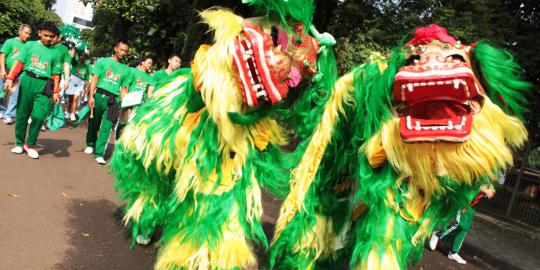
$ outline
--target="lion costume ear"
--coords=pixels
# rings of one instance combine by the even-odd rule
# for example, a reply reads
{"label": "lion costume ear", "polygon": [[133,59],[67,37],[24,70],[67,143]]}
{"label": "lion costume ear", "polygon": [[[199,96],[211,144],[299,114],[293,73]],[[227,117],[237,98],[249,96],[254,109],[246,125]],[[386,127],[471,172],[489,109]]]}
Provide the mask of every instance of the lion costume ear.
{"label": "lion costume ear", "polygon": [[507,113],[514,115],[523,120],[523,113],[529,111],[525,108],[527,101],[524,95],[532,86],[532,84],[524,80],[521,75],[522,71],[521,67],[515,62],[511,54],[505,50],[496,48],[485,42],[478,42],[473,48],[471,56],[472,66],[475,73],[483,87],[487,96]]}

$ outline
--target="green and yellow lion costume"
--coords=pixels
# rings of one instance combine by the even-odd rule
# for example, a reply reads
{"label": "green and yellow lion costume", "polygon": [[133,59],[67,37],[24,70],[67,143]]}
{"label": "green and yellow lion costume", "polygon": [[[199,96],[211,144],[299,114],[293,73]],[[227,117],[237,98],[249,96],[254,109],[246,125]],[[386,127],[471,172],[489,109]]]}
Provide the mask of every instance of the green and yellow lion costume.
{"label": "green and yellow lion costume", "polygon": [[267,12],[265,17],[245,19],[223,8],[212,8],[201,12],[200,16],[214,34],[213,45],[202,45],[196,54],[191,68],[179,70],[175,79],[154,92],[153,97],[138,108],[135,116],[125,129],[116,147],[111,163],[117,189],[126,202],[124,222],[132,229],[133,240],[139,235],[150,237],[159,225],[163,230],[162,243],[155,268],[159,270],[200,269],[243,269],[257,265],[253,246],[268,247],[261,223],[262,211],[261,186],[283,197],[288,188],[289,172],[298,162],[302,148],[289,153],[281,148],[292,139],[299,141],[309,136],[317,122],[336,77],[335,61],[330,46],[333,40],[330,36],[318,33],[311,24],[313,2],[304,0],[286,1],[282,0],[260,1],[247,1]]}
{"label": "green and yellow lion costume", "polygon": [[469,207],[468,200],[476,195],[483,180],[496,178],[498,172],[512,165],[512,149],[522,146],[528,134],[521,120],[525,102],[524,93],[532,86],[520,78],[521,69],[506,51],[497,49],[484,42],[470,45],[462,44],[436,24],[417,29],[413,39],[397,47],[385,57],[374,56],[371,62],[356,68],[339,79],[299,164],[293,171],[288,195],[282,207],[273,242],[270,260],[274,269],[340,269],[348,264],[350,269],[406,269],[411,262],[420,258],[425,240],[435,228],[441,226],[460,209]]}

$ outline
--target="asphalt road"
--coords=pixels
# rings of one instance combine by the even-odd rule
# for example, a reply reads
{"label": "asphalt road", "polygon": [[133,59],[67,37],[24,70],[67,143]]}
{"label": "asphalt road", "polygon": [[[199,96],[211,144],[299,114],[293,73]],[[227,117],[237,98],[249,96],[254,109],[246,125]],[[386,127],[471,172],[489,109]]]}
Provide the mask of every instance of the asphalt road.
{"label": "asphalt road", "polygon": [[[141,248],[130,249],[130,237],[122,225],[120,203],[113,189],[113,177],[108,174],[108,168],[97,164],[90,156],[83,153],[85,133],[85,127],[73,129],[64,128],[54,132],[48,131],[41,134],[38,143],[44,146],[40,153],[40,160],[32,160],[24,154],[18,155],[9,152],[14,145],[14,127],[0,123],[0,270],[76,270],[80,269],[97,270],[125,270],[152,269],[157,250],[156,244]],[[410,269],[497,269],[478,258],[473,258],[463,255],[470,263],[465,266],[461,266],[447,259],[444,251],[426,252],[423,259]],[[266,213],[264,217],[266,231],[272,232],[272,223],[277,213],[279,202],[270,198],[265,198]]]}

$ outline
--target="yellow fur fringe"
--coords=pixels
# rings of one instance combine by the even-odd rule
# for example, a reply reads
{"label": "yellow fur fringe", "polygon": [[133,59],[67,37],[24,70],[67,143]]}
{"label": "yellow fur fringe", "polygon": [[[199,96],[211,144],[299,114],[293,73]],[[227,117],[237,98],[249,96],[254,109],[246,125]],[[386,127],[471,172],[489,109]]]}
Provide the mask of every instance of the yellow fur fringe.
{"label": "yellow fur fringe", "polygon": [[276,224],[275,233],[273,241],[277,240],[287,225],[294,216],[297,211],[304,208],[304,198],[317,172],[320,162],[328,144],[331,139],[333,128],[340,114],[344,112],[343,105],[349,103],[353,102],[352,92],[354,91],[354,77],[353,73],[349,73],[338,80],[335,85],[335,89],[326,105],[321,120],[317,126],[308,146],[298,166],[292,171],[291,176],[290,191],[281,208],[279,217]]}

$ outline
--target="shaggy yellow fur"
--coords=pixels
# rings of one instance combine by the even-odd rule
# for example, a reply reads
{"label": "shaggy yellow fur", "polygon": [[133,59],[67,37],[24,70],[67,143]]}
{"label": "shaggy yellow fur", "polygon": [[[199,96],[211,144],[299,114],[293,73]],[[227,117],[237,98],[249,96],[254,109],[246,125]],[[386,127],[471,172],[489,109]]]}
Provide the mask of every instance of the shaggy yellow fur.
{"label": "shaggy yellow fur", "polygon": [[291,175],[290,191],[281,208],[280,213],[275,229],[274,242],[278,239],[281,233],[289,222],[294,217],[295,213],[304,207],[304,198],[317,172],[321,160],[327,146],[331,139],[333,128],[340,115],[344,112],[343,105],[347,103],[353,103],[352,96],[354,78],[353,73],[349,73],[338,80],[335,85],[335,89],[326,105],[321,119],[299,164],[293,171]]}
{"label": "shaggy yellow fur", "polygon": [[252,251],[251,247],[243,235],[243,230],[238,221],[237,205],[235,210],[231,212],[231,216],[222,227],[223,237],[217,241],[214,248],[210,248],[207,244],[201,245],[188,242],[182,239],[181,234],[190,232],[182,231],[191,229],[186,227],[182,230],[160,250],[157,262],[155,266],[155,270],[168,270],[177,267],[182,267],[186,269],[195,270],[222,269],[233,269],[236,267],[243,269],[256,264],[256,258]]}
{"label": "shaggy yellow fur", "polygon": [[411,191],[423,190],[425,195],[423,206],[428,202],[432,194],[438,190],[440,186],[437,176],[447,176],[470,185],[476,180],[487,175],[491,178],[495,178],[498,171],[503,170],[512,165],[513,159],[510,147],[521,147],[527,137],[527,132],[524,126],[517,118],[506,115],[502,110],[491,102],[489,98],[485,97],[484,105],[480,113],[474,116],[473,126],[469,140],[464,143],[404,143],[400,137],[399,128],[399,118],[394,118],[383,125],[379,133],[369,140],[364,150],[368,158],[375,156],[380,156],[378,144],[381,144],[389,162],[397,172],[401,172],[401,178],[410,181]]}
{"label": "shaggy yellow fur", "polygon": [[211,9],[202,12],[200,15],[205,23],[207,23],[214,33],[214,44],[201,53],[197,64],[197,68],[204,71],[197,74],[199,84],[198,88],[205,103],[212,120],[217,124],[220,134],[218,148],[226,153],[235,152],[239,157],[239,161],[243,164],[247,156],[248,150],[248,138],[249,132],[247,127],[236,125],[231,121],[228,115],[229,112],[236,112],[243,113],[244,108],[244,104],[239,85],[238,77],[233,68],[233,62],[232,54],[236,37],[241,33],[243,19],[227,10],[221,9]]}
{"label": "shaggy yellow fur", "polygon": [[378,244],[385,246],[383,255],[379,253],[379,246],[375,244],[370,251],[366,260],[362,261],[359,265],[356,266],[355,270],[370,270],[375,269],[394,270],[398,270],[400,269],[398,261],[396,254],[401,249],[399,242],[396,245],[398,250],[396,251],[392,245],[391,241],[394,230],[394,216],[388,220],[386,234],[385,236],[386,240]]}
{"label": "shaggy yellow fur", "polygon": [[133,204],[127,212],[124,217],[123,220],[125,226],[128,226],[128,224],[132,219],[134,222],[138,222],[143,210],[144,206],[147,202],[148,200],[148,196],[144,194],[141,194]]}

